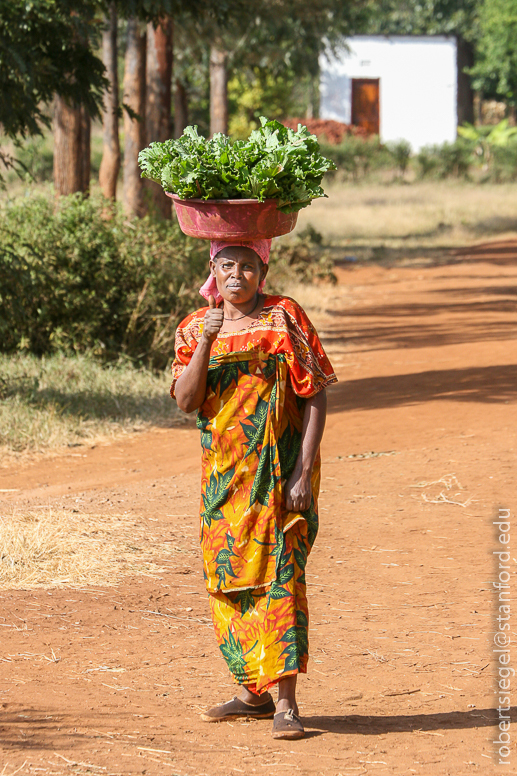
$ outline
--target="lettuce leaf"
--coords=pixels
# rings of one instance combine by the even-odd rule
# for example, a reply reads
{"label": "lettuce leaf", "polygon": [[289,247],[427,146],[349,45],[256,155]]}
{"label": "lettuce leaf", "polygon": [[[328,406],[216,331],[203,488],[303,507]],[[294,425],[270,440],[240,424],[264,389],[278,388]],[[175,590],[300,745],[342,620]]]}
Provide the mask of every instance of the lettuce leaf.
{"label": "lettuce leaf", "polygon": [[138,154],[142,177],[158,182],[167,192],[175,193],[182,199],[196,198],[211,199],[279,199],[278,208],[284,212],[295,212],[310,204],[313,199],[326,196],[320,184],[325,173],[336,168],[333,162],[321,155],[316,136],[310,134],[306,127],[299,123],[297,132],[285,127],[279,122],[261,117],[261,127],[251,132],[247,141],[234,141],[222,134],[216,134],[208,141],[199,135],[196,126],[188,126],[180,139],[152,143]]}

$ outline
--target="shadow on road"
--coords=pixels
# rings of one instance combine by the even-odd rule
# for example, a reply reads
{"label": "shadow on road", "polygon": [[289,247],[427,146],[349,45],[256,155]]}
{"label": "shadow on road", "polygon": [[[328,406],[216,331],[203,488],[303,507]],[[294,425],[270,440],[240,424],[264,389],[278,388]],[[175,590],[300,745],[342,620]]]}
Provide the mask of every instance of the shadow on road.
{"label": "shadow on road", "polygon": [[[430,714],[383,716],[379,715],[303,716],[303,721],[309,736],[324,732],[352,734],[357,733],[369,735],[380,735],[388,733],[420,731],[430,731],[492,727],[497,726],[499,722],[497,710],[493,709],[474,709],[464,712],[455,711],[451,712]],[[515,721],[517,717],[517,707],[511,707],[510,712],[511,721]]]}
{"label": "shadow on road", "polygon": [[328,389],[329,405],[330,412],[388,408],[439,400],[468,402],[503,403],[515,400],[517,396],[517,364],[427,371],[407,374],[347,380],[336,384]]}

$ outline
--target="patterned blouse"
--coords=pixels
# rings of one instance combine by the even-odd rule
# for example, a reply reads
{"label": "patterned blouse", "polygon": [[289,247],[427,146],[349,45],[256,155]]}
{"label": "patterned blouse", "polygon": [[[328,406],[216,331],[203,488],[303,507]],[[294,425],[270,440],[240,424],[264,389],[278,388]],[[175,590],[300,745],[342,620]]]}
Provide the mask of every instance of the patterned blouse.
{"label": "patterned blouse", "polygon": [[[304,398],[310,398],[337,380],[314,327],[300,305],[288,296],[266,295],[263,309],[258,317],[246,328],[236,332],[220,333],[212,346],[211,353],[212,358],[238,352],[244,353],[256,350],[271,356],[284,354],[287,361],[291,385],[297,395]],[[190,361],[203,332],[203,320],[208,308],[204,307],[187,316],[179,325],[176,335],[176,355],[172,367],[172,378],[171,394],[174,398],[175,383]]]}

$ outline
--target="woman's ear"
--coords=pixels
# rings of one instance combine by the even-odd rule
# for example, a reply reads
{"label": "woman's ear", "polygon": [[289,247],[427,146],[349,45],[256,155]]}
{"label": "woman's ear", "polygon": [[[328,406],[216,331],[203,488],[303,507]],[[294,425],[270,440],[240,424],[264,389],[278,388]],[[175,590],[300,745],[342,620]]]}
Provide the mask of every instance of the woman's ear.
{"label": "woman's ear", "polygon": [[269,270],[269,266],[270,265],[262,263],[261,276],[261,281],[265,280],[267,276]]}
{"label": "woman's ear", "polygon": [[213,277],[217,276],[216,275],[216,262],[212,259],[210,259],[209,264],[210,272]]}

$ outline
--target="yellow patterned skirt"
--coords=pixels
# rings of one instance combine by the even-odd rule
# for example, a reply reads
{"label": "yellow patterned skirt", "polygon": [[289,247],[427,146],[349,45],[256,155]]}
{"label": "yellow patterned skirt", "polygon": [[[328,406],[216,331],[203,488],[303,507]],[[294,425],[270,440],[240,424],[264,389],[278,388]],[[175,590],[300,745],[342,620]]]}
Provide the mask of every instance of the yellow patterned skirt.
{"label": "yellow patterned skirt", "polygon": [[250,589],[228,594],[221,592],[209,595],[210,605],[215,632],[221,651],[236,682],[245,685],[250,691],[260,693],[270,689],[279,679],[298,673],[306,673],[308,657],[308,611],[305,578],[305,565],[310,547],[302,523],[298,522],[284,534],[284,546],[279,566],[278,580],[267,589],[261,588]]}
{"label": "yellow patterned skirt", "polygon": [[205,577],[215,631],[221,651],[236,682],[260,694],[284,676],[306,671],[308,655],[308,616],[304,567],[318,529],[317,500],[319,486],[319,455],[313,471],[311,507],[303,513],[291,512],[285,508],[284,485],[294,468],[300,449],[305,401],[296,395],[290,385],[286,358],[256,352],[234,353],[211,360],[207,379],[207,395],[198,416],[203,451],[200,532]]}

